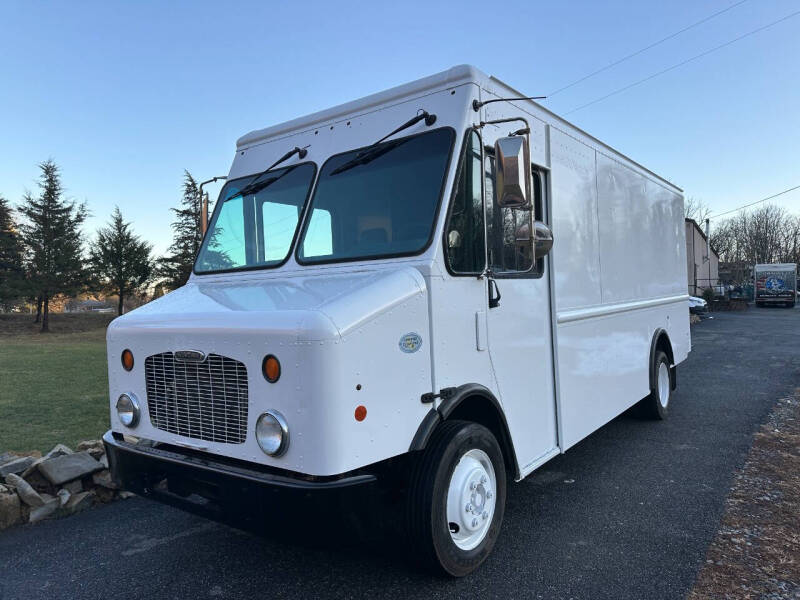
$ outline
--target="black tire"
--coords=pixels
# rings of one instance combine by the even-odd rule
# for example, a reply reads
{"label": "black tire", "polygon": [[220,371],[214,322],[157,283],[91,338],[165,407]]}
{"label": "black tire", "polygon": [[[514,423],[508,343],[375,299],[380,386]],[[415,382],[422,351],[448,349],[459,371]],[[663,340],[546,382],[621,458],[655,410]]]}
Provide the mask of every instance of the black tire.
{"label": "black tire", "polygon": [[668,416],[669,405],[671,393],[671,385],[667,385],[667,395],[666,402],[662,402],[661,393],[659,383],[659,371],[662,365],[666,366],[668,378],[670,374],[670,364],[667,355],[662,351],[656,351],[652,367],[653,379],[653,386],[651,390],[651,394],[640,402],[641,414],[646,418],[657,420],[665,420]]}
{"label": "black tire", "polygon": [[[442,423],[434,433],[415,465],[411,479],[406,508],[407,533],[413,556],[426,567],[436,572],[454,577],[463,577],[477,569],[489,555],[499,534],[503,518],[506,494],[506,474],[502,452],[494,435],[484,426],[471,422],[455,420]],[[447,514],[447,498],[451,477],[458,463],[464,455],[472,449],[482,450],[490,459],[495,473],[496,487],[494,494],[495,507],[491,522],[483,539],[474,549],[466,550],[458,547],[451,537]]]}

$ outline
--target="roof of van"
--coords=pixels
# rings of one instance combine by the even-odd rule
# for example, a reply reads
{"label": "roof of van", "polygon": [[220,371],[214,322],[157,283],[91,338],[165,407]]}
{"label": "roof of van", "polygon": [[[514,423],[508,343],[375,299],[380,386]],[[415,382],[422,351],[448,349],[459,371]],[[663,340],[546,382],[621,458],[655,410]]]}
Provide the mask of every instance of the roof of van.
{"label": "roof of van", "polygon": [[[496,86],[505,88],[515,96],[526,96],[495,77],[487,75],[472,65],[458,65],[444,71],[352,101],[266,128],[252,131],[237,140],[237,150],[269,139],[298,130],[304,130],[343,118],[354,113],[362,113],[370,109],[405,97],[418,95],[431,90],[457,86],[466,83],[474,83],[485,89],[490,89],[493,82]],[[676,185],[559,116],[540,104],[526,100],[555,120],[589,138],[596,143],[637,166],[677,190],[683,192]]]}
{"label": "roof of van", "polygon": [[753,265],[757,268],[761,267],[766,269],[771,268],[776,268],[779,270],[790,270],[796,268],[796,263],[760,263]]}

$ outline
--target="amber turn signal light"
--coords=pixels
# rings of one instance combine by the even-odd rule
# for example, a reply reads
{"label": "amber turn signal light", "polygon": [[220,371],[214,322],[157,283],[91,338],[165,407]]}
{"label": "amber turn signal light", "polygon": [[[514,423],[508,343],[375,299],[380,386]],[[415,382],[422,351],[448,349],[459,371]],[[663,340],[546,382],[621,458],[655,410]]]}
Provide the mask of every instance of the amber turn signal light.
{"label": "amber turn signal light", "polygon": [[132,371],[134,364],[134,358],[132,353],[129,349],[125,349],[122,353],[121,360],[123,368],[127,371]]}
{"label": "amber turn signal light", "polygon": [[262,371],[264,376],[268,382],[273,383],[277,382],[281,374],[281,368],[280,363],[274,355],[267,355],[262,362]]}

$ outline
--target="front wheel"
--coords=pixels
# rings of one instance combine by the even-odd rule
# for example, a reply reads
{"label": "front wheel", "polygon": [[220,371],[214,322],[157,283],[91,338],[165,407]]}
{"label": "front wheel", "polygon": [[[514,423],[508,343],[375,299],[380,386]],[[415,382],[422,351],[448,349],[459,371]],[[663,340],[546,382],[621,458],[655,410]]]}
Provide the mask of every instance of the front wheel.
{"label": "front wheel", "polygon": [[504,512],[506,492],[506,474],[502,453],[494,435],[482,425],[464,421],[449,421],[442,424],[433,435],[415,467],[407,500],[407,522],[412,551],[427,566],[451,576],[462,577],[474,571],[489,555],[499,534]]}

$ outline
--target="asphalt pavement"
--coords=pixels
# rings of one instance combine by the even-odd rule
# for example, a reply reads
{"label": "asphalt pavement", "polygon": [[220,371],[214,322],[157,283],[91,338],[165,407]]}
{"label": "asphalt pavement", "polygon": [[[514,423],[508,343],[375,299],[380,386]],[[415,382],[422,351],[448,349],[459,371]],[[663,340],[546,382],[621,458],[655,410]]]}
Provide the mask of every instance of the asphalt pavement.
{"label": "asphalt pavement", "polygon": [[[396,552],[394,539],[379,538],[364,542],[361,536],[311,530],[292,540],[258,536],[221,525],[139,498],[105,505],[66,519],[13,528],[0,534],[0,599],[125,598],[374,598],[683,598],[690,590],[718,524],[734,472],[743,464],[753,435],[777,399],[800,385],[800,307],[796,309],[751,309],[742,313],[720,313],[692,327],[693,351],[678,371],[678,386],[667,422],[648,422],[624,414],[510,489],[503,530],[493,554],[477,573],[458,581],[423,574]],[[285,514],[264,514],[264,519],[285,520]]]}

